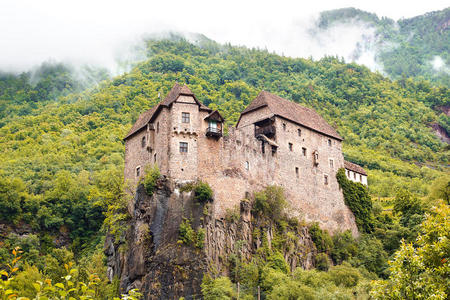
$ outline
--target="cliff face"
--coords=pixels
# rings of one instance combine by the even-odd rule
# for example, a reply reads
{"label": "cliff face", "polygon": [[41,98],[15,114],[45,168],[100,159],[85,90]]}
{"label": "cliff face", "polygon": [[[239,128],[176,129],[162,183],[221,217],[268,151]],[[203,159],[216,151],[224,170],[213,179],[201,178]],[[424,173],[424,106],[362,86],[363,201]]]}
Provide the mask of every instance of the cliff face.
{"label": "cliff face", "polygon": [[[260,222],[252,216],[250,202],[240,202],[240,215],[232,220],[214,219],[215,203],[198,203],[193,196],[193,192],[186,191],[182,192],[184,183],[177,183],[164,179],[158,181],[158,185],[152,196],[147,195],[143,186],[139,186],[130,208],[131,219],[125,234],[119,241],[115,241],[114,237],[108,236],[105,243],[105,251],[108,261],[108,276],[112,281],[114,277],[119,278],[122,293],[136,287],[145,295],[145,299],[177,299],[181,297],[188,299],[199,298],[201,294],[200,284],[205,273],[210,273],[228,275],[230,270],[229,255],[238,252],[245,259],[249,259],[263,243],[270,246],[274,233],[273,225]],[[284,252],[285,261],[292,267],[312,268],[314,262],[315,248],[306,227],[301,227],[294,242]],[[194,232],[204,231],[204,245],[188,245],[180,241],[179,229],[183,220],[189,220]],[[256,229],[264,234],[254,235]]]}

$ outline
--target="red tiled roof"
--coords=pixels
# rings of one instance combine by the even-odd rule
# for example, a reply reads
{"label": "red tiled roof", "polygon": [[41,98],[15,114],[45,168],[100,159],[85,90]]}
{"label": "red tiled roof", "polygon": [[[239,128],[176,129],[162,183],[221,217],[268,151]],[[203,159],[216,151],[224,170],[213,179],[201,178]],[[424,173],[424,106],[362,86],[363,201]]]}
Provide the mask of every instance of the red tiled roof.
{"label": "red tiled roof", "polygon": [[159,104],[157,105],[156,105],[152,108],[142,113],[138,118],[124,139],[126,139],[146,126],[150,121],[150,120],[157,109],[159,108],[160,104]]}
{"label": "red tiled roof", "polygon": [[270,93],[266,91],[262,91],[247,107],[241,114],[242,115],[258,109],[267,106],[272,113],[279,116],[329,136],[343,141],[343,139],[332,126],[327,123],[318,113],[311,109],[303,106]]}
{"label": "red tiled roof", "polygon": [[192,96],[200,107],[200,110],[213,111],[207,107],[197,100],[195,96],[189,88],[185,85],[180,85],[176,82],[175,84],[164,99],[159,104],[154,106],[153,108],[146,111],[139,116],[137,120],[124,139],[126,139],[142,129],[151,121],[154,116],[156,117],[157,113],[159,112],[162,107],[169,107],[172,103],[176,101],[180,95]]}
{"label": "red tiled roof", "polygon": [[364,169],[360,166],[354,163],[348,161],[344,161],[344,165],[345,169],[352,171],[353,171],[360,174],[368,176]]}

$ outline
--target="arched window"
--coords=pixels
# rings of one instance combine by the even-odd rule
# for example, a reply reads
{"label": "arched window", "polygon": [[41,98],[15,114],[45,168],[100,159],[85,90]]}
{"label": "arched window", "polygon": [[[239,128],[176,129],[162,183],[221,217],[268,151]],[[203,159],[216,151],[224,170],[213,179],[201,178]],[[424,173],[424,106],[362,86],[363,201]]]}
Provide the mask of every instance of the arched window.
{"label": "arched window", "polygon": [[146,136],[143,136],[141,141],[141,145],[143,149],[146,145]]}

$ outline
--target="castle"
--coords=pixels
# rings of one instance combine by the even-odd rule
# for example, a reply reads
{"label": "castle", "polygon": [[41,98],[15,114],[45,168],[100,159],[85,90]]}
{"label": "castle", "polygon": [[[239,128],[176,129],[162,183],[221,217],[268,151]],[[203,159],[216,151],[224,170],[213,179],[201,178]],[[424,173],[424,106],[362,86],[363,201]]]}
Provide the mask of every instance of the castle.
{"label": "castle", "polygon": [[208,183],[214,191],[213,212],[215,218],[223,218],[227,210],[236,207],[242,199],[250,197],[253,193],[273,184],[282,186],[290,205],[289,214],[304,220],[318,222],[324,228],[332,232],[350,229],[356,235],[357,231],[353,215],[344,202],[343,195],[336,178],[336,171],[345,166],[347,178],[367,185],[367,175],[359,165],[344,161],[342,150],[342,137],[320,116],[313,110],[264,91],[259,94],[241,114],[235,127],[230,127],[226,136],[223,135],[224,120],[218,111],[213,111],[201,103],[186,85],[175,84],[164,100],[151,109],[141,114],[125,138],[125,179],[135,185],[143,174],[146,166],[157,165],[161,173],[176,182],[181,182],[199,179]]}

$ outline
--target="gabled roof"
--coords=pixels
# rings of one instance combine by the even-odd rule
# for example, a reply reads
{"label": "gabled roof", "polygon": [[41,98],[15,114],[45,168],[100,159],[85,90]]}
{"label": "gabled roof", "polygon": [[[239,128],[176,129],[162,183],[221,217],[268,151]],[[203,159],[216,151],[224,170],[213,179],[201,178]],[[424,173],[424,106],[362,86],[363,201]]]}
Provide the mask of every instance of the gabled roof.
{"label": "gabled roof", "polygon": [[311,109],[303,106],[270,93],[266,91],[262,91],[258,95],[247,107],[241,114],[238,123],[239,124],[240,119],[243,115],[264,107],[268,107],[273,114],[289,120],[293,122],[339,140],[343,140],[343,139],[330,124],[327,123],[318,113]]}
{"label": "gabled roof", "polygon": [[147,125],[157,109],[161,105],[159,104],[157,105],[156,105],[152,108],[142,113],[138,118],[124,139],[126,139],[135,133],[139,131]]}
{"label": "gabled roof", "polygon": [[212,112],[205,117],[204,120],[210,120],[208,119],[215,120],[221,122],[225,121],[224,120],[224,119],[221,115],[221,114],[216,110]]}
{"label": "gabled roof", "polygon": [[183,95],[188,96],[192,96],[197,104],[199,105],[200,110],[213,111],[207,107],[200,102],[186,85],[180,85],[176,82],[175,84],[164,99],[158,104],[153,107],[153,108],[146,111],[141,114],[133,126],[125,137],[124,140],[128,138],[134,134],[142,129],[157,116],[162,107],[168,107],[174,103],[178,98],[179,96]]}
{"label": "gabled roof", "polygon": [[367,174],[364,169],[360,166],[354,163],[347,161],[344,160],[344,165],[345,169],[356,172],[357,173],[367,176]]}

